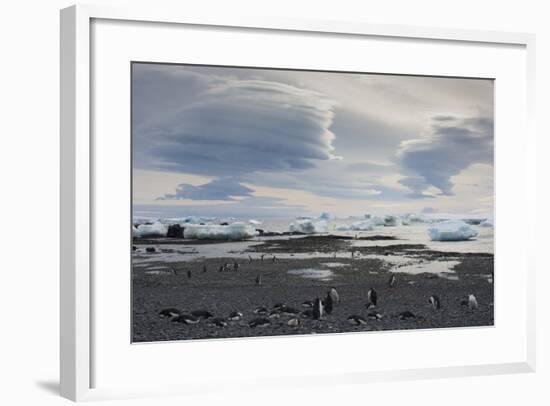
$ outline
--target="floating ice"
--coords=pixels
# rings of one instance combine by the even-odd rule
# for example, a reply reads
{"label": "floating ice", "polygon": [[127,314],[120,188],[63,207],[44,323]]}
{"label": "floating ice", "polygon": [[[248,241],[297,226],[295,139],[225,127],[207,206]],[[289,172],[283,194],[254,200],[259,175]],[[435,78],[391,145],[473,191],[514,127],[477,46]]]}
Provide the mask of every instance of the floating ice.
{"label": "floating ice", "polygon": [[494,227],[494,225],[492,221],[488,220],[485,220],[483,221],[479,224],[481,227]]}
{"label": "floating ice", "polygon": [[374,229],[374,226],[372,222],[368,220],[364,220],[366,221],[361,221],[354,223],[350,225],[341,225],[336,227],[337,232],[338,231],[370,231]]}
{"label": "floating ice", "polygon": [[251,218],[248,222],[253,225],[261,225],[262,223],[263,222],[256,220],[252,219]]}
{"label": "floating ice", "polygon": [[326,221],[319,221],[315,222],[310,219],[301,219],[290,223],[289,228],[289,232],[298,232],[306,234],[323,233],[328,232],[328,227]]}
{"label": "floating ice", "polygon": [[140,233],[137,227],[135,226],[133,226],[132,233],[132,237],[140,237]]}
{"label": "floating ice", "polygon": [[375,216],[370,219],[370,220],[374,226],[381,226],[385,225],[385,220],[382,218],[378,216]]}
{"label": "floating ice", "polygon": [[383,220],[384,222],[384,226],[397,226],[397,220],[396,216],[390,215],[386,215]]}
{"label": "floating ice", "polygon": [[425,217],[422,214],[408,213],[401,216],[401,221],[403,225],[409,225],[413,223],[425,223],[430,221]]}
{"label": "floating ice", "polygon": [[432,241],[463,241],[477,236],[479,233],[463,221],[455,220],[448,220],[433,225],[427,230],[429,236]]}
{"label": "floating ice", "polygon": [[329,220],[330,218],[330,214],[327,212],[322,212],[320,216],[319,215],[319,219],[325,220]]}
{"label": "floating ice", "polygon": [[251,238],[258,234],[253,226],[240,222],[236,222],[228,225],[216,225],[212,224],[206,225],[198,225],[194,224],[186,226],[184,230],[184,238],[189,239],[200,239],[223,240],[241,240]]}
{"label": "floating ice", "polygon": [[[167,225],[159,222],[156,222],[152,224],[140,224],[137,228],[137,232],[139,237],[166,237],[168,229]],[[133,235],[136,236],[134,231]]]}

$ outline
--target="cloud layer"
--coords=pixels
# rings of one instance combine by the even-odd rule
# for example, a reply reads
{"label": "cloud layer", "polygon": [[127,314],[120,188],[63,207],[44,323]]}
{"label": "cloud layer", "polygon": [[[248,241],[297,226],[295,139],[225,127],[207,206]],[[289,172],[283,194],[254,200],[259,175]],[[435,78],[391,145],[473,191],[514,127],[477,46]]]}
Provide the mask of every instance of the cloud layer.
{"label": "cloud layer", "polygon": [[449,196],[453,195],[453,185],[450,179],[474,163],[493,163],[493,120],[486,118],[459,118],[447,115],[434,117],[431,133],[426,137],[402,142],[397,153],[397,162],[407,176],[399,181],[412,191],[411,197],[430,197],[425,191],[432,186],[438,189],[441,195]]}
{"label": "cloud layer", "polygon": [[208,183],[197,186],[189,184],[180,184],[177,188],[175,194],[166,194],[158,199],[161,200],[179,200],[183,199],[198,200],[209,200],[230,201],[237,200],[236,197],[241,197],[252,196],[253,189],[251,189],[241,184],[237,181],[233,179],[222,178],[214,180]]}
{"label": "cloud layer", "polygon": [[[202,78],[205,87],[194,102],[178,105],[177,109],[155,115],[157,119],[135,126],[134,162],[137,168],[179,172],[220,177],[236,177],[259,171],[299,170],[314,167],[315,162],[334,159],[332,143],[335,135],[329,130],[333,117],[333,103],[320,93],[285,84],[261,80]],[[197,75],[182,75],[172,80],[179,81],[189,81],[196,87]]]}

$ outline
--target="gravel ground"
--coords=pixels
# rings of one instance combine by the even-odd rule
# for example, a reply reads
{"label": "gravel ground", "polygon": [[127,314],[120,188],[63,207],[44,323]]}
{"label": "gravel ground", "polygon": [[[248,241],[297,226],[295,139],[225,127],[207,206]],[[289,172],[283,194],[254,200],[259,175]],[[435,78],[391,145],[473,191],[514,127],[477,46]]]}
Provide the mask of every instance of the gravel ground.
{"label": "gravel ground", "polygon": [[[479,254],[446,253],[426,250],[424,246],[400,244],[397,240],[393,246],[355,248],[355,258],[338,259],[320,258],[297,259],[287,258],[273,262],[267,255],[265,260],[239,260],[239,270],[219,272],[220,265],[226,262],[233,265],[235,259],[213,258],[202,260],[150,265],[136,264],[133,269],[132,288],[133,312],[133,342],[259,336],[434,328],[478,326],[492,326],[494,321],[493,300],[493,254]],[[300,325],[295,327],[288,326],[287,321],[293,317],[284,315],[272,319],[267,327],[249,327],[248,322],[257,317],[253,310],[263,305],[271,310],[276,303],[284,303],[303,312],[303,301],[324,297],[331,287],[336,287],[341,300],[332,313],[321,320],[315,320],[299,316]],[[426,273],[416,274],[395,273],[398,283],[393,287],[389,287],[390,265],[381,258],[369,258],[369,254],[390,255],[412,255],[432,261],[437,261],[452,258],[460,263],[454,267],[455,278],[450,279]],[[349,249],[349,242],[340,238],[325,236],[270,242],[249,249],[256,259],[259,252],[330,252]],[[229,321],[226,327],[217,327],[205,320],[190,325],[172,322],[159,316],[161,309],[173,307],[185,312],[202,309],[207,310],[217,317],[227,318],[231,311],[244,313],[241,321]],[[310,279],[287,272],[302,269],[328,269],[334,274],[330,280]],[[372,288],[378,292],[378,305],[375,310],[382,316],[380,320],[367,319],[367,292]],[[460,303],[470,294],[474,294],[480,305],[473,311]],[[352,314],[366,318],[368,323],[354,327],[346,319]],[[429,303],[429,297],[435,293],[441,300],[441,310],[433,310]],[[416,317],[405,320],[399,319],[399,313],[411,311]],[[329,267],[323,264],[335,262],[346,266]],[[134,241],[134,245],[145,246],[149,241]],[[255,282],[259,274],[263,283],[258,287]]]}

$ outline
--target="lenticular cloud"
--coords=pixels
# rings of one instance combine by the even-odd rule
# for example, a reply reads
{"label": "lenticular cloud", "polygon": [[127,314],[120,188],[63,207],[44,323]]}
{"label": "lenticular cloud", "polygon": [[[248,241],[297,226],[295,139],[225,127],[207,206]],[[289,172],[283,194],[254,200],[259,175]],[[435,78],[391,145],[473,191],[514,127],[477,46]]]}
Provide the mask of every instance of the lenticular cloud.
{"label": "lenticular cloud", "polygon": [[313,167],[315,161],[335,159],[333,144],[335,136],[329,129],[332,123],[334,104],[323,95],[317,92],[287,84],[262,80],[218,79],[209,81],[205,79],[198,101],[187,100],[172,111],[160,111],[136,129],[135,161],[137,166],[171,171],[213,176],[238,178],[251,172],[304,169]]}

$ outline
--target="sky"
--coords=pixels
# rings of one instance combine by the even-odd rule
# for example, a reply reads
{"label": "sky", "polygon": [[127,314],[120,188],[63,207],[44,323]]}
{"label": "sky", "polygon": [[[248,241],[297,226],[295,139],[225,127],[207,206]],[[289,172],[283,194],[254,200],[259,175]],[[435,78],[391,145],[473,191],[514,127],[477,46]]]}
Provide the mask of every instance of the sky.
{"label": "sky", "polygon": [[327,212],[334,216],[361,216],[365,214],[397,214],[427,211],[446,213],[491,215],[493,211],[494,138],[493,133],[493,80],[370,74],[134,63],[132,77],[133,207],[135,217],[175,217],[191,215],[246,218],[291,217]]}

